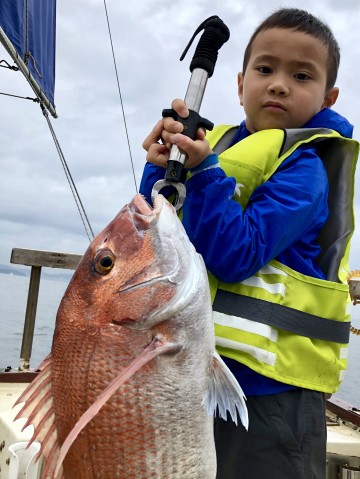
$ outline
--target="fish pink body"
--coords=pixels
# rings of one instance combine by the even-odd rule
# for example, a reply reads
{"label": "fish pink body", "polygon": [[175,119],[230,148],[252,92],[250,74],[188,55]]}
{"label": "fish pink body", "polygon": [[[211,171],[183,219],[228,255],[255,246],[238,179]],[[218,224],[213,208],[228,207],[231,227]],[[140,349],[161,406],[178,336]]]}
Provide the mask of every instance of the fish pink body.
{"label": "fish pink body", "polygon": [[[27,402],[18,417],[27,417],[36,428],[34,438],[42,443],[42,452],[48,469],[45,477],[69,479],[166,479],[214,479],[216,474],[216,458],[213,437],[213,423],[203,403],[211,381],[214,347],[214,337],[211,307],[205,267],[189,241],[173,207],[159,195],[153,210],[140,195],[136,195],[130,204],[125,206],[114,219],[93,241],[84,255],[64,295],[58,311],[51,355],[44,361],[41,374],[20,399]],[[61,447],[78,420],[97,400],[99,396],[115,378],[142,354],[153,340],[167,347],[129,376],[78,434],[66,455],[57,477],[54,471]]]}

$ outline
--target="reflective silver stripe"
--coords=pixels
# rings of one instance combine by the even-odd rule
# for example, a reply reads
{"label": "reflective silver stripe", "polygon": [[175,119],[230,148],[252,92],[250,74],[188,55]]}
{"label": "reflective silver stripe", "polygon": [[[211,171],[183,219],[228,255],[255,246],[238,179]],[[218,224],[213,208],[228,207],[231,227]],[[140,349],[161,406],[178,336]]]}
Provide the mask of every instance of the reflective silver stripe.
{"label": "reflective silver stripe", "polygon": [[277,355],[276,354],[254,346],[252,346],[216,336],[215,338],[217,346],[225,347],[230,349],[242,351],[250,355],[258,360],[258,361],[271,366],[275,365]]}
{"label": "reflective silver stripe", "polygon": [[341,383],[344,379],[346,374],[346,370],[340,370],[339,376],[339,380]]}
{"label": "reflective silver stripe", "polygon": [[340,359],[347,359],[348,355],[348,349],[347,347],[345,348],[340,348]]}
{"label": "reflective silver stripe", "polygon": [[270,326],[264,324],[249,320],[245,318],[234,316],[214,311],[213,314],[214,323],[219,325],[233,328],[239,330],[259,335],[268,339],[273,342],[277,342],[278,338],[278,331]]}
{"label": "reflective silver stripe", "polygon": [[264,289],[267,291],[272,294],[279,294],[284,297],[286,289],[284,284],[280,283],[269,283],[265,282],[262,278],[255,276],[253,276],[249,278],[242,281],[241,284],[248,286],[260,288]]}
{"label": "reflective silver stripe", "polygon": [[[305,141],[313,136],[318,135],[327,135],[331,137],[333,132],[332,130],[325,128],[302,128],[300,129],[288,129],[284,130],[284,140],[281,151],[279,157],[289,150],[294,144],[300,141]],[[320,141],[324,138],[319,138],[318,141]]]}

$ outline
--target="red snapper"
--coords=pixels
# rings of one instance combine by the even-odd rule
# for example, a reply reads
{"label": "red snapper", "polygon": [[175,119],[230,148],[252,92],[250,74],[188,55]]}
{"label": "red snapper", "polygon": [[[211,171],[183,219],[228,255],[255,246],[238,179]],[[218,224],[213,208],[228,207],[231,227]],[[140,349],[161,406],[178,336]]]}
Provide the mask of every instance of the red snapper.
{"label": "red snapper", "polygon": [[26,403],[16,418],[25,417],[36,428],[32,440],[38,440],[42,445],[41,452],[46,467],[42,477],[62,479],[214,479],[216,475],[216,458],[213,435],[213,416],[216,409],[223,418],[229,412],[235,421],[238,413],[247,428],[247,414],[241,389],[232,375],[215,351],[211,304],[206,270],[201,256],[197,254],[173,208],[161,195],[157,195],[153,210],[140,195],[136,196],[92,242],[78,266],[59,306],[51,353],[42,364],[41,373],[17,401]]}

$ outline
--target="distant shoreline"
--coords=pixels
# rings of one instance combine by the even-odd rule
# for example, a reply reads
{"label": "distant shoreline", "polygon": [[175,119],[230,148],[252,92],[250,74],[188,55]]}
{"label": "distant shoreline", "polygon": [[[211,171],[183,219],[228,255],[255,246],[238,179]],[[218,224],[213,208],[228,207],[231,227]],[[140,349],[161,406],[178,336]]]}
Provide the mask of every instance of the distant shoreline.
{"label": "distant shoreline", "polygon": [[[4,265],[0,265],[0,274],[7,275],[11,275],[23,277],[30,277],[31,267],[25,268],[19,268],[12,266]],[[46,271],[50,268],[42,268],[41,274],[41,278],[44,279],[59,281],[69,282],[74,272],[54,273],[50,273]]]}
{"label": "distant shoreline", "polygon": [[24,269],[21,269],[9,266],[1,265],[0,266],[0,274],[6,274],[20,276],[29,276],[30,274],[30,270],[28,271]]}

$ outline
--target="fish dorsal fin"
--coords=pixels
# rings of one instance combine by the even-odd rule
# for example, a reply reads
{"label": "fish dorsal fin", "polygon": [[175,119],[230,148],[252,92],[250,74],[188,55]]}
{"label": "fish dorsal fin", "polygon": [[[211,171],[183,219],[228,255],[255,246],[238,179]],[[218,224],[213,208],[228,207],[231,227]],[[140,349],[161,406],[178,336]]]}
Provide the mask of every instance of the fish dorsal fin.
{"label": "fish dorsal fin", "polygon": [[215,416],[217,410],[220,417],[227,420],[227,412],[229,412],[233,421],[237,424],[237,413],[244,427],[248,430],[248,413],[245,401],[245,396],[239,384],[228,367],[217,352],[215,351],[212,358],[209,386],[203,400],[202,404],[210,416]]}
{"label": "fish dorsal fin", "polygon": [[[35,440],[41,443],[41,447],[35,458],[36,463],[42,455],[44,461],[45,467],[41,477],[43,479],[50,477],[54,477],[55,464],[60,453],[60,446],[58,441],[55,420],[51,387],[51,354],[41,364],[39,368],[41,371],[38,376],[34,379],[20,396],[13,406],[14,407],[22,403],[25,403],[16,415],[14,420],[22,418],[28,418],[22,429],[23,430],[31,424],[34,428],[34,432],[27,446],[28,448]],[[63,479],[63,471],[62,467],[57,477],[59,479]]]}

